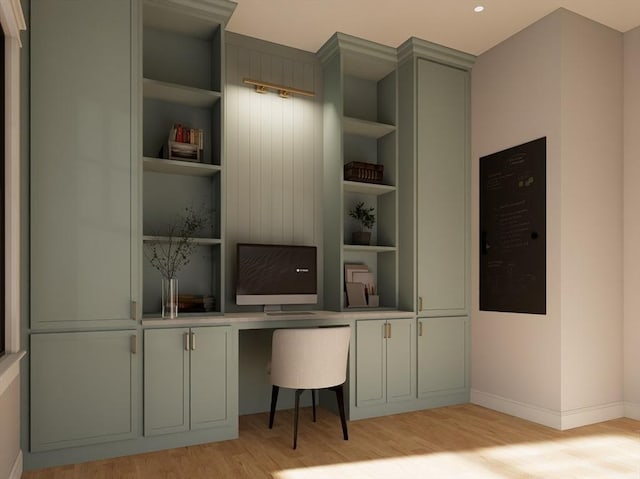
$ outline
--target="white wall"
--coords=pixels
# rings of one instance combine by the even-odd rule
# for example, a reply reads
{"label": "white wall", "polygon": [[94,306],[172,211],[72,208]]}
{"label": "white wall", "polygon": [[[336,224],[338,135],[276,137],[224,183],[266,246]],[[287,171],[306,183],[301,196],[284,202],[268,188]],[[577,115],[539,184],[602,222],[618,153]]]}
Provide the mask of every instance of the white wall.
{"label": "white wall", "polygon": [[547,315],[530,315],[479,311],[478,231],[479,225],[479,157],[544,136],[547,136],[547,205],[559,204],[561,129],[561,15],[550,15],[478,57],[472,71],[472,175],[471,179],[472,197],[472,259],[471,382],[473,402],[557,427],[557,412],[560,408],[560,296],[560,210],[547,207]]}
{"label": "white wall", "polygon": [[623,415],[622,400],[623,382],[622,327],[623,323],[622,218],[623,45],[621,33],[567,11],[562,11],[562,56],[561,195],[560,204],[549,202],[549,208],[561,209],[561,365],[561,406],[563,428],[576,426],[588,416],[593,416],[593,422]]}
{"label": "white wall", "polygon": [[640,420],[640,248],[640,217],[638,210],[640,203],[640,56],[640,27],[624,34],[624,245],[624,319],[624,350],[625,416]]}
{"label": "white wall", "polygon": [[471,369],[472,401],[557,428],[566,428],[622,415],[622,252],[622,94],[622,34],[562,9],[544,18],[478,57],[472,73],[472,231],[478,232],[478,157],[543,136],[547,136],[547,315],[529,315],[478,311],[478,237],[475,233],[472,240],[472,314]]}

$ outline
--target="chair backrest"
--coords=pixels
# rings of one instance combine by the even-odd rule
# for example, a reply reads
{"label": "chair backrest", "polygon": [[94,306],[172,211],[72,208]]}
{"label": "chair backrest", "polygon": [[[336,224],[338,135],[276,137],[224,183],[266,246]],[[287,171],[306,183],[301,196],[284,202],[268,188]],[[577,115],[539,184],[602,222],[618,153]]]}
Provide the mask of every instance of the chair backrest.
{"label": "chair backrest", "polygon": [[290,329],[281,329],[274,331],[272,345],[271,383],[277,386],[295,389],[318,389],[331,387],[344,383],[346,379],[347,360],[350,340],[350,326],[322,328]]}

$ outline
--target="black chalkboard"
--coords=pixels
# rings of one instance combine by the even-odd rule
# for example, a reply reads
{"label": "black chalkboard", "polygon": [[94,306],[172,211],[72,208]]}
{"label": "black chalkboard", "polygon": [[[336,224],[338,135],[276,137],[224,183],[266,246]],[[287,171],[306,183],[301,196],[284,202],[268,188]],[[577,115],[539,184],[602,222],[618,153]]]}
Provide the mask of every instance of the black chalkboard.
{"label": "black chalkboard", "polygon": [[533,141],[480,158],[480,310],[540,314],[546,314],[546,136]]}

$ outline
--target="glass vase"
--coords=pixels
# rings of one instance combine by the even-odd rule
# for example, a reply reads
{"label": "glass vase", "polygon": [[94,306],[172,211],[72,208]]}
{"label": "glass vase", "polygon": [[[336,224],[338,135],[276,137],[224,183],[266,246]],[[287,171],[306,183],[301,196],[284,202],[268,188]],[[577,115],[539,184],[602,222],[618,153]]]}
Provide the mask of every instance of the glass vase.
{"label": "glass vase", "polygon": [[175,278],[162,278],[162,318],[178,318],[178,280]]}

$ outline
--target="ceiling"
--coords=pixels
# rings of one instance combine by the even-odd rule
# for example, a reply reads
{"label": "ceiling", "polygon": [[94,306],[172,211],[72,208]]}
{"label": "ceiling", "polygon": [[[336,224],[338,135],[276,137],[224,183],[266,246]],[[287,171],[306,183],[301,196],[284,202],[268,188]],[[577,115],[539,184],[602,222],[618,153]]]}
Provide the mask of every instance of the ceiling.
{"label": "ceiling", "polygon": [[[239,3],[226,29],[230,31],[312,52],[316,52],[333,33],[338,31],[394,47],[413,36],[472,54],[478,55],[555,10],[562,7],[623,32],[640,25],[640,0],[392,0],[234,0]],[[486,8],[482,13],[475,13],[473,9],[479,3]]]}

